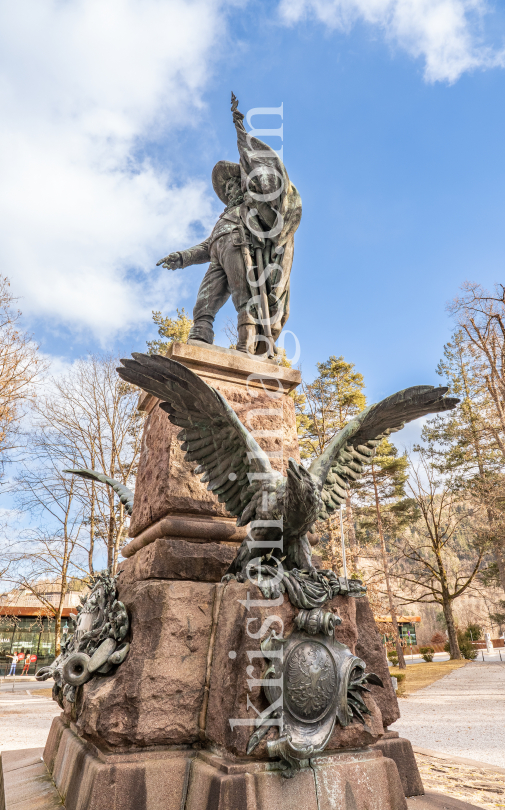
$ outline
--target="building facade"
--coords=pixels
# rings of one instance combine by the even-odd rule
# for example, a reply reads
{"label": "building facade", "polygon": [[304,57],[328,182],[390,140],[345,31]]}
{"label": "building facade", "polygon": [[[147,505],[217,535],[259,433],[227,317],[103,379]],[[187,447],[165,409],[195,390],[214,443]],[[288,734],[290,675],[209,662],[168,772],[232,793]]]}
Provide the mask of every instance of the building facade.
{"label": "building facade", "polygon": [[[416,624],[421,623],[421,616],[398,616],[397,618],[401,643],[402,647],[415,646],[417,645],[417,639]],[[376,617],[377,621],[391,624],[391,615],[386,616],[380,616]],[[386,636],[386,640],[389,642],[394,642],[394,637],[392,633]]]}
{"label": "building facade", "polygon": [[[55,656],[55,626],[54,613],[49,606],[45,605],[38,596],[28,589],[16,589],[8,593],[0,594],[0,677],[8,674],[11,669],[12,655],[20,656],[16,666],[16,674],[34,674],[36,670],[53,660]],[[71,622],[70,615],[76,613],[82,591],[72,591],[65,595],[61,626],[63,634],[71,631]],[[37,586],[37,591],[56,609],[60,599],[61,587],[56,583],[43,583]]]}

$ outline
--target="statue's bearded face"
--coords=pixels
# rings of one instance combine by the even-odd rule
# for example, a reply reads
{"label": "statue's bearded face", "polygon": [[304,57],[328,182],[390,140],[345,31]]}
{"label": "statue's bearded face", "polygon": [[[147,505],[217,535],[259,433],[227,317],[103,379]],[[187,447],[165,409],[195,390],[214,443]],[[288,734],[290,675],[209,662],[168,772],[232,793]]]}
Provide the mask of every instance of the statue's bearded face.
{"label": "statue's bearded face", "polygon": [[225,193],[229,201],[233,200],[240,194],[241,190],[241,185],[239,177],[230,177],[227,181],[225,187]]}

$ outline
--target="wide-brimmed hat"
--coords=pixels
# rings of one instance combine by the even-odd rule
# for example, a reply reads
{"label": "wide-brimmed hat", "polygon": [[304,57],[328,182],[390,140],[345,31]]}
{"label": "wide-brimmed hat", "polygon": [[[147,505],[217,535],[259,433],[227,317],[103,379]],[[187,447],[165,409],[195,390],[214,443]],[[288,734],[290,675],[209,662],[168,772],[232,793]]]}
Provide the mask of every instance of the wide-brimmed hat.
{"label": "wide-brimmed hat", "polygon": [[228,161],[219,161],[214,167],[212,173],[212,182],[214,190],[221,201],[226,204],[228,203],[228,199],[225,193],[225,187],[229,178],[234,177],[240,177],[240,164]]}

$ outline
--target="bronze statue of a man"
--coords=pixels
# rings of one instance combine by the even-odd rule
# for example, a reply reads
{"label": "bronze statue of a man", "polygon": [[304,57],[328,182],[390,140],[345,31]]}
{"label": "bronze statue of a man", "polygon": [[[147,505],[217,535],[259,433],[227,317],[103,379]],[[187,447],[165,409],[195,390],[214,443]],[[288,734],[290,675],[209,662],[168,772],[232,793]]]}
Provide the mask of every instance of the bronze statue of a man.
{"label": "bronze statue of a man", "polygon": [[238,102],[232,93],[232,109],[241,163],[218,161],[212,172],[213,187],[218,197],[226,206],[209,237],[195,247],[171,253],[157,263],[169,269],[185,268],[195,264],[210,263],[200,286],[193,314],[194,321],[189,338],[212,344],[214,340],[213,324],[217,313],[231,296],[238,315],[238,350],[270,356],[276,352],[275,343],[289,315],[289,281],[293,257],[294,235],[301,218],[301,200],[296,188],[290,181],[285,168],[275,151],[261,141],[247,134],[243,124],[243,116],[237,109]]}

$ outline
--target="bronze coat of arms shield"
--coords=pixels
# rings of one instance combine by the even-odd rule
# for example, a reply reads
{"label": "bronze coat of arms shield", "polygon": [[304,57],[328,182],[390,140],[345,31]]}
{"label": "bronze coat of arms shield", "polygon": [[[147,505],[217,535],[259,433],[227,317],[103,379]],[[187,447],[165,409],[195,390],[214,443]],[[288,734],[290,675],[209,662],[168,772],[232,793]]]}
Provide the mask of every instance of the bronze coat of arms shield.
{"label": "bronze coat of arms shield", "polygon": [[322,633],[310,636],[297,629],[286,639],[282,639],[273,632],[262,645],[263,652],[270,663],[265,675],[263,688],[271,706],[282,706],[279,739],[268,742],[269,756],[279,756],[296,769],[303,766],[304,761],[322,752],[329,741],[337,719],[342,727],[349,725],[355,718],[364,721],[363,715],[369,712],[360,695],[366,681],[380,682],[376,676],[365,674],[366,665],[364,661],[353,654],[345,645]]}

